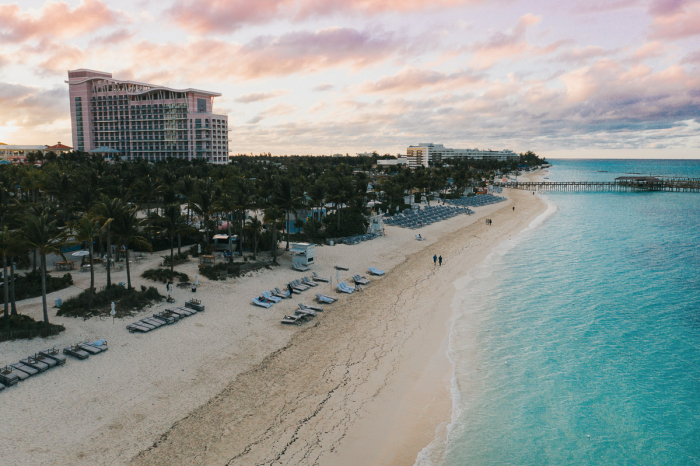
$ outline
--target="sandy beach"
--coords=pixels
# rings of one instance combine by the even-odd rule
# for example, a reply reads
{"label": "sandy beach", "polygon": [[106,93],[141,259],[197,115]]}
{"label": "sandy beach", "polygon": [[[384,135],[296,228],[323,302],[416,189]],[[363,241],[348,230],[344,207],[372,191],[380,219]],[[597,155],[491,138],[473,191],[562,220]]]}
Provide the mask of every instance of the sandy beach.
{"label": "sandy beach", "polygon": [[[494,246],[516,235],[547,207],[529,192],[513,191],[506,202],[476,209],[476,215],[457,217],[420,229],[426,241],[415,241],[416,231],[387,226],[387,236],[352,246],[318,247],[314,270],[322,276],[336,278],[335,265],[350,267],[339,276],[345,280],[374,266],[389,272],[358,293],[341,296],[324,284],[266,309],[251,306],[250,299],[267,289],[306,275],[291,270],[289,254],[281,256],[281,266],[223,282],[211,282],[201,277],[197,294],[207,311],[147,335],[128,334],[125,324],[168,307],[164,302],[130,319],[92,319],[87,321],[57,317],[51,309],[51,322],[64,324],[68,330],[53,338],[0,343],[0,364],[10,363],[44,348],[93,339],[107,338],[111,350],[84,361],[69,360],[64,367],[53,369],[0,393],[5,406],[13,407],[0,434],[4,465],[91,464],[117,465],[302,464],[337,465],[355,464],[412,465],[419,451],[433,440],[436,430],[450,420],[449,366],[445,353],[455,281],[481,262]],[[283,327],[278,320],[301,302],[310,304],[316,291],[341,298],[312,321],[300,327]],[[154,284],[139,277],[142,271],[155,266],[162,259],[156,254],[132,267],[134,286]],[[88,286],[89,274],[75,272],[76,286],[48,296],[65,298]],[[41,297],[19,304],[20,313],[41,317]],[[181,306],[193,293],[175,287],[174,296]],[[195,276],[195,260],[176,269]],[[433,266],[433,253],[443,256],[443,267]],[[125,281],[125,272],[116,272],[113,281]],[[99,287],[104,283],[104,270],[95,276]],[[483,219],[494,219],[489,227]]]}

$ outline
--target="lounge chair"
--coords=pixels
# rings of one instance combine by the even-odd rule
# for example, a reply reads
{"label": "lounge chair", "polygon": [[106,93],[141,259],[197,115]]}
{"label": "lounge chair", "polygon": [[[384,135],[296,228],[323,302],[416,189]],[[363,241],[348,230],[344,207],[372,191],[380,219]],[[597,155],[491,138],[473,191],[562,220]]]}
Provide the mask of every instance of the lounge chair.
{"label": "lounge chair", "polygon": [[77,345],[80,349],[82,349],[92,355],[100,354],[102,351],[102,349],[94,346],[92,344],[85,342],[86,343],[81,343]]}
{"label": "lounge chair", "polygon": [[275,288],[274,290],[270,290],[271,294],[279,298],[286,299],[290,299],[292,293],[288,290],[285,291],[287,292],[282,293],[280,289],[278,292],[279,288]]}
{"label": "lounge chair", "polygon": [[378,268],[373,267],[369,267],[369,269],[368,270],[371,275],[376,275],[380,276],[385,274],[385,271],[377,269]]}
{"label": "lounge chair", "polygon": [[415,235],[416,240],[422,241],[426,239],[420,235]]}
{"label": "lounge chair", "polygon": [[336,265],[335,268],[335,269],[339,270],[348,271],[349,269],[350,268]]}
{"label": "lounge chair", "polygon": [[305,265],[297,263],[293,263],[292,266],[293,269],[299,271],[308,271],[309,269],[309,267]]}
{"label": "lounge chair", "polygon": [[150,317],[146,317],[142,319],[139,321],[151,325],[157,328],[159,328],[166,324],[163,322],[157,319]]}
{"label": "lounge chair", "polygon": [[43,362],[39,361],[32,357],[28,357],[19,361],[20,363],[33,368],[40,372],[43,372],[49,369],[51,366]]}
{"label": "lounge chair", "polygon": [[268,308],[272,307],[272,304],[261,301],[257,298],[253,298],[251,301],[253,304],[264,308]]}
{"label": "lounge chair", "polygon": [[38,374],[40,372],[39,370],[21,363],[22,362],[17,362],[19,363],[11,364],[9,365],[18,371],[18,376],[20,376],[20,380],[22,378],[21,373],[24,372],[27,376],[28,377]]}
{"label": "lounge chair", "polygon": [[196,311],[190,309],[179,307],[177,308],[169,308],[171,309],[166,308],[166,311],[179,315],[181,319],[192,315],[196,314]]}
{"label": "lounge chair", "polygon": [[309,309],[299,309],[295,310],[295,315],[298,315],[310,317],[314,317],[318,314],[314,311]]}
{"label": "lounge chair", "polygon": [[282,324],[295,325],[299,325],[302,323],[304,316],[296,315],[291,316],[285,315],[281,321]]}
{"label": "lounge chair", "polygon": [[300,291],[305,291],[309,289],[310,288],[308,285],[302,284],[299,280],[295,280],[291,282],[290,283],[294,290],[295,289],[296,289]]}
{"label": "lounge chair", "polygon": [[307,277],[303,277],[302,279],[302,283],[312,287],[315,287],[319,285],[319,284],[314,282],[310,279]]}
{"label": "lounge chair", "polygon": [[16,376],[18,381],[23,381],[30,377],[32,375],[25,372],[16,368],[15,365],[9,365],[11,366],[7,366],[13,371],[12,373]]}
{"label": "lounge chair", "polygon": [[338,282],[337,289],[341,292],[342,292],[350,294],[354,292],[354,289],[349,287],[345,282],[340,282],[339,284]]}
{"label": "lounge chair", "polygon": [[32,357],[36,360],[43,363],[48,365],[50,369],[59,365],[57,361],[53,359],[45,357],[45,356],[40,353],[35,353]]}
{"label": "lounge chair", "polygon": [[99,349],[103,352],[105,352],[109,349],[106,340],[102,339],[103,340],[100,340],[89,343],[92,346]]}
{"label": "lounge chair", "polygon": [[269,301],[273,301],[271,302],[276,303],[281,302],[282,298],[275,296],[274,296],[268,291],[264,291],[261,295]]}
{"label": "lounge chair", "polygon": [[303,303],[298,303],[300,309],[303,310],[309,309],[314,311],[317,312],[323,312],[324,309],[322,307],[316,306],[311,305],[311,306],[304,305]]}
{"label": "lounge chair", "polygon": [[4,368],[0,369],[0,383],[5,384],[2,386],[11,386],[17,384],[20,380],[19,376],[13,368],[9,366],[5,366]]}
{"label": "lounge chair", "polygon": [[153,327],[149,326],[142,325],[141,323],[137,322],[136,323],[130,324],[126,326],[127,330],[131,333],[137,332],[144,333],[150,332],[150,331],[154,329]]}
{"label": "lounge chair", "polygon": [[166,311],[163,311],[152,315],[152,317],[163,321],[167,324],[172,324],[177,322],[181,318],[177,315]]}
{"label": "lounge chair", "polygon": [[337,301],[339,299],[322,294],[316,294],[317,299],[319,303],[331,304]]}
{"label": "lounge chair", "polygon": [[353,281],[357,284],[363,285],[367,285],[371,282],[366,277],[362,277],[358,274],[354,276],[353,277]]}
{"label": "lounge chair", "polygon": [[314,281],[323,282],[329,283],[329,279],[318,276],[318,275],[315,271],[311,273],[313,277],[312,277]]}
{"label": "lounge chair", "polygon": [[194,311],[202,312],[205,310],[205,306],[200,303],[202,302],[196,299],[191,299],[185,303],[185,307],[188,308],[196,310]]}
{"label": "lounge chair", "polygon": [[288,289],[283,292],[279,287],[275,287],[274,289],[275,291],[277,296],[291,298],[291,294],[295,292],[300,295],[301,291],[297,291],[293,289],[292,288],[292,292],[288,291],[290,290]]}
{"label": "lounge chair", "polygon": [[70,346],[65,348],[64,347],[63,353],[74,357],[82,360],[87,359],[90,355],[88,352],[76,346]]}
{"label": "lounge chair", "polygon": [[56,361],[57,365],[61,365],[65,364],[67,359],[65,356],[61,355],[59,350],[55,348],[50,349],[46,350],[39,353],[48,359],[52,359]]}

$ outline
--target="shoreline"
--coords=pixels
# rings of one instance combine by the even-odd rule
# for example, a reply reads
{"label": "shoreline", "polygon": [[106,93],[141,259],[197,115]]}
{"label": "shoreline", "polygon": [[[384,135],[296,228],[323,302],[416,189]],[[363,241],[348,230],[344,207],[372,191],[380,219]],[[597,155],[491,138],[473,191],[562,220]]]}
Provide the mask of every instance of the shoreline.
{"label": "shoreline", "polygon": [[[295,333],[285,347],[265,358],[261,364],[240,375],[217,396],[176,423],[150,448],[133,458],[134,465],[227,463],[233,465],[268,463],[336,465],[351,464],[413,464],[420,450],[434,439],[436,427],[449,418],[450,400],[444,375],[450,372],[449,365],[443,365],[442,377],[431,372],[433,357],[447,361],[443,345],[448,334],[455,275],[464,276],[465,267],[478,265],[495,245],[519,232],[544,205],[540,199],[515,191],[508,201],[483,210],[468,220],[467,225],[447,233],[408,256],[387,277],[377,280],[362,293],[355,293],[332,307],[314,324]],[[437,394],[431,399],[443,408],[425,410],[425,393]],[[431,258],[434,251],[446,259],[442,267],[433,267]],[[481,221],[487,215],[495,220],[490,228]],[[514,200],[520,207],[515,215],[510,208]]]}

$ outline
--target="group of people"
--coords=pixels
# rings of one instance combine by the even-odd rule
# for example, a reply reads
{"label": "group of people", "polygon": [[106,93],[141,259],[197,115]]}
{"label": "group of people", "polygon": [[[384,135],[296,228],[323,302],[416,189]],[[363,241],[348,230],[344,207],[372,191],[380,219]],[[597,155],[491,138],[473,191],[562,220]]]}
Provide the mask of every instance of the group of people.
{"label": "group of people", "polygon": [[438,261],[440,266],[441,266],[443,261],[443,259],[441,255],[439,257],[436,255],[433,256],[434,264],[437,265]]}
{"label": "group of people", "polygon": [[492,223],[492,219],[486,219],[486,223],[487,225],[491,225]]}

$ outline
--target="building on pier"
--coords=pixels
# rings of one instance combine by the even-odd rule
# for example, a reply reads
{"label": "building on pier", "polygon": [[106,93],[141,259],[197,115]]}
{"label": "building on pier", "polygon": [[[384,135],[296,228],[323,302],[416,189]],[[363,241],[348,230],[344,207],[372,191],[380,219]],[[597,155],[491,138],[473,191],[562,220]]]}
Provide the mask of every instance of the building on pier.
{"label": "building on pier", "polygon": [[82,69],[68,71],[68,79],[73,140],[75,150],[89,152],[99,148],[110,148],[119,153],[124,160],[144,159],[152,162],[171,158],[191,160],[204,160],[210,163],[227,163],[229,159],[228,138],[228,119],[226,115],[214,113],[214,99],[222,94],[195,89],[176,89],[157,85],[114,79],[111,73]]}

